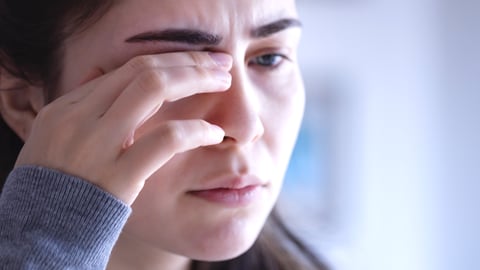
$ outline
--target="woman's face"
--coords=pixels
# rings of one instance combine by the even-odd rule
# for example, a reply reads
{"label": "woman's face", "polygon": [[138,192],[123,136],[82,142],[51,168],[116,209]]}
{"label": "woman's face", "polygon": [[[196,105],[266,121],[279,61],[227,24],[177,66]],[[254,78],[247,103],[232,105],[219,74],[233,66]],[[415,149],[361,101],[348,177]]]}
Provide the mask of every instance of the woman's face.
{"label": "woman's face", "polygon": [[[228,53],[233,57],[232,80],[231,88],[225,92],[199,94],[173,102],[165,103],[155,115],[139,129],[136,136],[141,136],[165,120],[202,119],[225,129],[225,141],[217,145],[199,148],[176,155],[149,179],[133,206],[133,212],[121,236],[136,240],[161,250],[200,260],[221,260],[237,256],[250,247],[258,235],[277,198],[301,121],[304,104],[304,90],[297,62],[296,51],[300,36],[294,0],[161,0],[125,0],[118,2],[96,23],[66,41],[60,92],[64,93],[76,88],[94,70],[112,71],[135,56],[183,51],[212,51]],[[165,40],[165,29],[176,34]],[[211,34],[216,40],[203,38]]]}

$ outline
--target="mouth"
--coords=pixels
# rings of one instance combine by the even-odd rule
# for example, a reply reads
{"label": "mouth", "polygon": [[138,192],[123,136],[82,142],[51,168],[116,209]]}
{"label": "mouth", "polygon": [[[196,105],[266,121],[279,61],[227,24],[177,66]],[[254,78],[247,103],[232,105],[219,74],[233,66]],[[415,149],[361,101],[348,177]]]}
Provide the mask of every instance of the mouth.
{"label": "mouth", "polygon": [[257,177],[249,175],[234,177],[229,176],[210,180],[207,184],[196,189],[187,192],[187,194],[199,199],[209,202],[232,208],[240,207],[244,207],[261,200],[265,194],[263,194],[267,191],[268,183],[263,182]]}
{"label": "mouth", "polygon": [[261,185],[250,185],[240,188],[217,188],[201,190],[192,191],[188,192],[188,194],[197,198],[213,203],[232,208],[243,207],[247,206],[261,199],[262,195],[265,191],[265,187]]}

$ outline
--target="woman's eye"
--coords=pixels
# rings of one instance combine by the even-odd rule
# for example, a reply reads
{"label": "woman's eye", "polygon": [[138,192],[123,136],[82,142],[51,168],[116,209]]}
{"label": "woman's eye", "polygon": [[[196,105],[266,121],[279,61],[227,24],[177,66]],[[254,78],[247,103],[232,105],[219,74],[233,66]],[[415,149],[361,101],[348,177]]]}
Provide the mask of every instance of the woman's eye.
{"label": "woman's eye", "polygon": [[260,66],[263,67],[275,67],[281,64],[284,59],[285,61],[286,57],[280,54],[266,54],[264,55],[258,56],[252,59],[250,63],[252,65]]}

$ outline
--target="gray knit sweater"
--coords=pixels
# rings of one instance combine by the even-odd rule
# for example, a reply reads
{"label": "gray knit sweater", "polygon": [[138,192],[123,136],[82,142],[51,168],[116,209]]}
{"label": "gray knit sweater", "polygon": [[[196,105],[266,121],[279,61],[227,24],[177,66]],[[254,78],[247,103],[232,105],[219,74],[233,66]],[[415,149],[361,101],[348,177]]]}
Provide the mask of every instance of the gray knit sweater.
{"label": "gray knit sweater", "polygon": [[105,269],[112,249],[131,211],[129,207],[114,197],[95,186],[78,178],[61,173],[53,170],[40,167],[27,166],[14,169],[8,178],[0,197],[0,269]]}

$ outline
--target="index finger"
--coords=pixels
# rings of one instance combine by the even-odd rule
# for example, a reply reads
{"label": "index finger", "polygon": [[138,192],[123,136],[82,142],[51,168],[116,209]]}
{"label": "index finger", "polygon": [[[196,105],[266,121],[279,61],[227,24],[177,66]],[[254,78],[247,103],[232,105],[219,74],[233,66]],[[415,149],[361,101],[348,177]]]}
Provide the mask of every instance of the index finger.
{"label": "index finger", "polygon": [[85,110],[96,112],[97,115],[103,115],[108,109],[124,89],[140,74],[148,70],[152,70],[164,68],[187,67],[195,67],[195,66],[207,68],[220,68],[229,70],[232,65],[232,57],[227,54],[221,53],[215,53],[199,51],[194,51],[190,52],[180,52],[152,55],[146,55],[135,57],[119,68],[105,75],[105,79],[95,88],[99,88],[91,92],[85,99]]}

